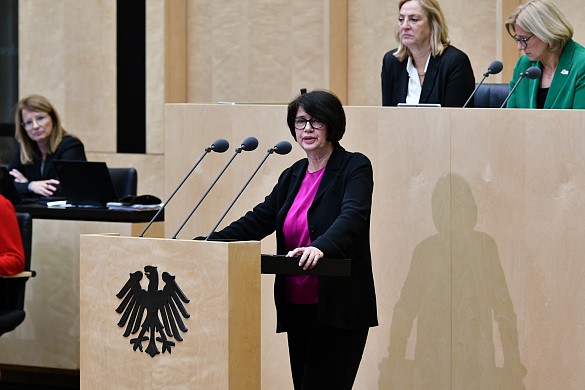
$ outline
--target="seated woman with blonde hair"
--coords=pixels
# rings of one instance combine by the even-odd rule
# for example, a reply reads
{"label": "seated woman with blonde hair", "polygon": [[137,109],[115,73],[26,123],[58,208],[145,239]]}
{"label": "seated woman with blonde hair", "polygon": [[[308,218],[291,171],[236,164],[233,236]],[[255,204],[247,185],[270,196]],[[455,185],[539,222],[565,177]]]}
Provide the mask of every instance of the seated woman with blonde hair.
{"label": "seated woman with blonde hair", "polygon": [[475,87],[475,80],[470,60],[464,52],[451,45],[445,16],[437,0],[399,0],[398,5],[399,14],[395,32],[395,36],[399,44],[398,48],[388,52],[384,55],[381,76],[382,106],[396,106],[400,103],[415,104],[439,104],[445,107],[463,107]]}
{"label": "seated woman with blonde hair", "polygon": [[13,176],[18,192],[24,197],[43,197],[62,196],[62,191],[57,177],[57,173],[52,163],[53,160],[79,160],[86,161],[86,157],[83,144],[80,140],[66,131],[62,126],[59,115],[48,99],[39,95],[32,95],[19,101],[15,112],[16,138],[20,146],[9,166],[9,174]]}
{"label": "seated woman with blonde hair", "polygon": [[524,80],[519,83],[507,102],[507,108],[576,109],[585,109],[585,48],[573,40],[573,28],[570,22],[557,6],[547,0],[532,0],[517,7],[508,18],[505,24],[507,31],[517,43],[519,50],[523,50],[525,54],[520,57],[516,64],[510,86],[515,86],[521,74],[531,67],[538,66],[541,70],[541,78]]}

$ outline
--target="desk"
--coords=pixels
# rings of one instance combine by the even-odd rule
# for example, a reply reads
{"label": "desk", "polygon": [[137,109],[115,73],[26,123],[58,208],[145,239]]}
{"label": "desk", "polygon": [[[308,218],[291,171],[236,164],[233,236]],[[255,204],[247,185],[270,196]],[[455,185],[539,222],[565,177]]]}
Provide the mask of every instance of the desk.
{"label": "desk", "polygon": [[[111,222],[140,223],[147,223],[152,219],[158,210],[140,210],[132,211],[103,209],[99,208],[51,208],[38,204],[17,205],[15,208],[17,212],[23,212],[30,213],[34,219],[69,220],[88,221]],[[156,221],[164,221],[164,209],[157,218]]]}
{"label": "desk", "polygon": [[[17,211],[30,213],[33,217],[33,234],[32,267],[38,274],[27,282],[26,301],[25,305],[26,319],[16,330],[0,337],[0,364],[79,370],[79,360],[79,238],[80,234],[103,233],[114,233],[124,236],[138,236],[157,211],[150,210],[130,211],[118,211],[99,209],[48,208],[43,205],[26,205],[16,206]],[[163,237],[163,213],[162,212],[146,234],[151,237]]]}

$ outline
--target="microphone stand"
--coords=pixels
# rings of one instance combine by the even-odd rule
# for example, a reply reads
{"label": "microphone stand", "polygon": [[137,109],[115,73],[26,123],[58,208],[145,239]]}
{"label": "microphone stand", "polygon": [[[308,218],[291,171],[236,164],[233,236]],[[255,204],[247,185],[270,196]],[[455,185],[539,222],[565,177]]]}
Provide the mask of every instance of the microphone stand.
{"label": "microphone stand", "polygon": [[520,82],[525,76],[529,79],[536,79],[540,77],[541,75],[541,69],[537,66],[533,66],[528,68],[525,72],[521,73],[519,78],[510,92],[502,104],[500,108],[503,108],[506,104],[508,100],[511,96]]}
{"label": "microphone stand", "polygon": [[525,72],[521,74],[519,78],[506,98],[500,107],[500,108],[504,108],[504,107],[511,96],[522,79],[527,76],[526,72]]}
{"label": "microphone stand", "polygon": [[[219,220],[208,235],[206,236],[205,241],[208,241],[209,237],[215,230],[223,220],[227,214],[251,181],[264,163],[270,155],[276,151],[278,155],[279,154],[286,154],[291,151],[292,146],[287,141],[283,141],[275,146],[275,147],[268,150],[267,153],[256,169],[248,180]],[[283,149],[282,151],[278,151],[279,147]]]}
{"label": "microphone stand", "polygon": [[[214,142],[210,147],[205,148],[203,155],[199,159],[192,168],[179,185],[164,203],[140,234],[138,237],[143,237],[145,233],[150,227],[164,209],[166,206],[182,186],[206,155],[212,151],[216,151],[220,153],[224,152],[229,147],[229,143],[226,140],[220,139]],[[217,143],[218,147],[215,147]]]}
{"label": "microphone stand", "polygon": [[493,61],[489,66],[486,72],[484,74],[483,72],[483,77],[481,81],[477,85],[472,93],[467,100],[463,106],[464,109],[467,106],[471,99],[476,93],[476,92],[483,83],[486,78],[491,74],[496,74],[500,73],[503,68],[503,64],[499,61]]}
{"label": "microphone stand", "polygon": [[478,83],[471,95],[470,95],[465,103],[462,108],[465,108],[468,104],[477,91],[484,81],[489,75],[489,69],[487,73],[486,71],[483,75],[483,77],[480,82],[481,83]]}
{"label": "microphone stand", "polygon": [[249,137],[242,143],[241,147],[237,148],[235,152],[231,158],[211,185],[207,190],[203,196],[192,210],[186,219],[172,237],[172,239],[176,239],[177,236],[182,229],[188,221],[211,190],[220,178],[237,155],[246,150],[253,150],[257,148],[258,143],[257,139],[253,137]]}

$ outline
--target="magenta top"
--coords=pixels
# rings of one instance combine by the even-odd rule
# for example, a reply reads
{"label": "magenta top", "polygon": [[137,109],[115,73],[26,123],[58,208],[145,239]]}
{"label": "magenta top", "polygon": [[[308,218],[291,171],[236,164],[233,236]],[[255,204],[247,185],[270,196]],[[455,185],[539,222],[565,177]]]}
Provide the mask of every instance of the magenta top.
{"label": "magenta top", "polygon": [[[325,170],[325,167],[315,172],[311,172],[307,171],[296,197],[284,221],[283,230],[285,244],[287,249],[290,250],[300,247],[310,246],[311,242],[308,228],[307,213],[313,201]],[[318,277],[309,275],[290,275],[286,277],[286,285],[285,298],[289,303],[296,304],[310,304],[318,302]]]}

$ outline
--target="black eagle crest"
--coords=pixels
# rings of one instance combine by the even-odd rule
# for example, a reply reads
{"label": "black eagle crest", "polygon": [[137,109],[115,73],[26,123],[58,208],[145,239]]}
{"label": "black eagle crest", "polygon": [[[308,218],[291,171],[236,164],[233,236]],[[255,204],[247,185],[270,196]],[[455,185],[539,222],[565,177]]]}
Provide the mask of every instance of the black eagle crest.
{"label": "black eagle crest", "polygon": [[158,290],[159,283],[157,267],[153,266],[145,266],[144,270],[149,282],[146,291],[139,285],[144,273],[137,271],[132,273],[124,286],[116,296],[123,300],[116,310],[122,317],[118,323],[120,327],[126,326],[124,337],[135,334],[140,330],[139,336],[130,340],[134,350],[139,349],[143,351],[142,342],[149,340],[146,352],[152,357],[160,353],[156,341],[160,342],[162,346],[162,353],[170,352],[175,343],[166,337],[173,338],[178,341],[182,341],[181,332],[188,332],[181,317],[187,318],[191,317],[182,304],[190,302],[176,282],[175,277],[166,272],[162,273],[162,279],[165,283],[164,289]]}

